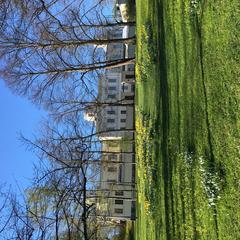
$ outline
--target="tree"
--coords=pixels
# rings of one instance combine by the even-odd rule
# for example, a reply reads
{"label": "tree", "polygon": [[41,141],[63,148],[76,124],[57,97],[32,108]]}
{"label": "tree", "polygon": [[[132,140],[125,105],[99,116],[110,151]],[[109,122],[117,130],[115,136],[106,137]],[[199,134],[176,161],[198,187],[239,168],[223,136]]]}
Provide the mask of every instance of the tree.
{"label": "tree", "polygon": [[134,62],[134,58],[129,58],[119,57],[111,59],[106,57],[105,53],[99,46],[110,44],[123,44],[135,42],[135,37],[128,38],[124,39],[120,36],[114,35],[112,29],[121,29],[124,23],[116,21],[112,18],[110,20],[104,16],[104,12],[103,1],[98,1],[91,4],[83,0],[74,2],[72,1],[52,1],[46,2],[42,0],[36,0],[26,6],[30,11],[25,14],[21,8],[16,11],[17,15],[13,13],[19,5],[13,5],[6,14],[4,31],[1,33],[0,42],[0,55],[4,63],[1,69],[1,74],[8,84],[17,94],[26,95],[31,99],[36,102],[53,99],[58,95],[58,91],[63,90],[70,85],[72,89],[82,92],[82,95],[89,95],[96,91],[96,84],[97,72],[107,69],[121,66]]}
{"label": "tree", "polygon": [[[52,237],[59,239],[68,236],[68,239],[74,239],[77,237],[87,240],[94,239],[98,228],[103,225],[106,220],[107,223],[107,215],[101,215],[96,209],[96,203],[103,198],[106,198],[106,192],[110,193],[112,189],[99,189],[99,175],[102,162],[101,161],[104,154],[120,154],[116,152],[101,151],[100,143],[94,134],[87,138],[81,137],[85,134],[92,131],[91,128],[85,128],[80,125],[78,117],[74,120],[73,118],[64,125],[62,122],[59,128],[49,125],[45,125],[45,129],[42,129],[43,135],[32,141],[23,137],[23,141],[33,150],[38,154],[40,161],[39,165],[37,166],[33,185],[27,192],[25,212],[21,209],[17,211],[15,216],[19,218],[24,216],[28,221],[31,227],[25,226],[30,229],[34,229],[33,236],[41,236],[43,240]],[[124,198],[108,194],[107,198],[112,199]],[[121,164],[121,162],[109,161],[106,165],[117,164]],[[121,183],[122,187],[131,183]],[[17,222],[23,222],[20,218]],[[100,216],[101,221],[97,220]],[[75,138],[71,138],[74,134]]]}
{"label": "tree", "polygon": [[[32,141],[23,137],[22,138],[29,148],[35,151],[39,157],[40,161],[38,166],[35,166],[35,174],[33,186],[28,190],[23,202],[19,202],[15,197],[11,197],[11,212],[10,219],[7,223],[8,227],[3,229],[12,233],[11,237],[18,239],[82,239],[86,240],[95,239],[100,239],[97,234],[100,229],[107,223],[107,215],[100,215],[96,210],[96,202],[104,198],[115,199],[124,197],[111,196],[111,194],[105,195],[106,192],[110,193],[112,189],[99,189],[99,175],[100,169],[103,163],[101,160],[107,154],[122,154],[122,152],[110,151],[103,151],[94,129],[94,126],[84,126],[85,122],[80,120],[78,116],[72,117],[57,125],[46,123],[41,130],[42,134],[41,136]],[[114,161],[105,161],[107,165],[116,164],[116,166],[122,162]],[[122,187],[130,183],[122,183]]]}
{"label": "tree", "polygon": [[[106,17],[105,0],[92,1],[48,0],[19,1],[15,0],[5,0],[0,3],[0,7],[3,11],[0,17],[2,21],[0,28],[0,57],[3,63],[1,73],[9,87],[17,93],[28,97],[36,103],[43,104],[54,115],[63,121],[56,123],[46,123],[42,131],[42,135],[33,140],[22,138],[27,145],[39,155],[39,165],[35,166],[36,172],[33,184],[21,202],[13,195],[10,199],[11,213],[2,229],[5,231],[10,230],[12,238],[19,239],[99,239],[97,233],[99,228],[98,213],[96,209],[96,203],[110,189],[99,189],[99,173],[103,164],[110,165],[121,165],[122,161],[100,161],[105,157],[109,155],[133,154],[133,152],[113,151],[103,150],[97,135],[109,132],[105,130],[96,131],[94,123],[86,123],[83,119],[83,111],[90,110],[98,111],[108,106],[134,106],[124,99],[113,101],[103,101],[98,98],[98,80],[106,69],[116,68],[134,62],[134,58],[126,58],[122,55],[109,56],[104,46],[122,46],[135,42],[135,37],[122,39],[119,34],[124,26],[134,24],[133,22],[125,23],[113,18]],[[116,129],[115,132],[122,132],[126,130]],[[119,198],[116,196],[108,195],[109,198]],[[107,216],[101,216],[105,221]],[[135,129],[126,129],[133,132]]]}

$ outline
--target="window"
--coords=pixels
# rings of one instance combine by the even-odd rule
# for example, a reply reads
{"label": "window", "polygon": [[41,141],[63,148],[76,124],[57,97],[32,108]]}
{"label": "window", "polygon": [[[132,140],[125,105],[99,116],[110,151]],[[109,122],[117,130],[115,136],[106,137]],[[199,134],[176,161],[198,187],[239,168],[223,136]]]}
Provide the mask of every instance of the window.
{"label": "window", "polygon": [[114,123],[115,121],[115,119],[107,119],[107,122],[110,123]]}
{"label": "window", "polygon": [[135,65],[132,64],[128,65],[128,71],[134,71],[134,66]]}
{"label": "window", "polygon": [[131,85],[131,91],[134,92],[135,90],[135,85]]}
{"label": "window", "polygon": [[[116,51],[119,50],[121,50],[121,45],[118,44],[117,46],[116,44],[111,47]],[[121,36],[120,34],[118,37],[116,33],[114,37],[115,38],[120,38]]]}
{"label": "window", "polygon": [[[121,38],[122,36],[122,32],[118,31],[119,32],[115,32],[113,36],[116,38]],[[116,46],[115,44],[114,46]],[[117,46],[119,46],[118,44]]]}
{"label": "window", "polygon": [[123,205],[123,200],[120,199],[116,199],[115,202],[115,204],[119,204]]}
{"label": "window", "polygon": [[121,114],[126,114],[126,110],[121,110]]}
{"label": "window", "polygon": [[110,91],[112,91],[116,90],[116,86],[111,86],[107,89]]}
{"label": "window", "polygon": [[121,123],[125,123],[126,121],[126,119],[121,119],[120,121]]}
{"label": "window", "polygon": [[134,165],[132,168],[132,182],[135,182],[135,172],[136,170]]}
{"label": "window", "polygon": [[108,167],[108,172],[116,172],[117,170],[117,168],[115,167]]}
{"label": "window", "polygon": [[117,159],[117,155],[116,154],[112,154],[110,155],[109,156],[109,161],[116,161]]}
{"label": "window", "polygon": [[108,97],[108,99],[112,99],[116,98],[116,95],[114,94],[110,94],[106,97]]}
{"label": "window", "polygon": [[115,114],[115,111],[114,110],[111,110],[107,111],[107,114]]}
{"label": "window", "polygon": [[128,90],[128,86],[124,84],[122,86],[122,91],[125,92],[123,91]]}
{"label": "window", "polygon": [[122,180],[122,174],[123,170],[122,167],[124,166],[120,165],[119,168],[119,172],[118,181],[121,182],[122,182],[123,178]]}
{"label": "window", "polygon": [[119,208],[115,208],[115,213],[120,214],[124,213],[123,212],[123,209]]}
{"label": "window", "polygon": [[111,78],[107,80],[109,81],[107,82],[111,83],[115,83],[116,81],[116,79]]}
{"label": "window", "polygon": [[107,182],[110,183],[116,183],[116,180],[114,179],[107,179]]}
{"label": "window", "polygon": [[133,74],[126,74],[125,77],[127,79],[131,79],[135,77]]}
{"label": "window", "polygon": [[125,100],[134,100],[134,96],[125,96]]}
{"label": "window", "polygon": [[115,195],[118,196],[123,196],[124,195],[124,191],[115,191]]}

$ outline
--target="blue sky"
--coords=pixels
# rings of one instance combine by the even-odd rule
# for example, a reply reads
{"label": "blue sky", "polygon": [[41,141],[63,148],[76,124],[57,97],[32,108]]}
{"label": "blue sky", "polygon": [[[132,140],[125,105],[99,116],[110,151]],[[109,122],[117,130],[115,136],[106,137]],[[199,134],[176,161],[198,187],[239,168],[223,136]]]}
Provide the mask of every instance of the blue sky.
{"label": "blue sky", "polygon": [[0,170],[0,184],[5,183],[12,186],[16,190],[16,180],[21,188],[24,188],[29,185],[32,174],[32,162],[36,160],[36,156],[31,152],[27,151],[25,146],[18,140],[18,136],[20,132],[25,136],[29,137],[33,136],[34,132],[38,131],[38,127],[41,120],[44,116],[44,112],[39,109],[32,104],[27,100],[21,97],[13,95],[10,90],[6,88],[4,83],[0,78],[0,109],[1,113],[0,118],[0,161],[1,165]]}
{"label": "blue sky", "polygon": [[[39,132],[38,127],[41,120],[46,114],[31,103],[31,102],[24,98],[12,94],[8,88],[6,88],[4,83],[2,79],[0,79],[0,131],[0,185],[3,183],[10,184],[14,187],[17,181],[19,185],[23,188],[29,185],[33,172],[32,169],[32,163],[37,160],[35,155],[31,152],[27,151],[25,146],[18,140],[18,136],[20,132],[25,136],[29,138],[36,132],[40,133]],[[108,6],[104,9],[107,15],[112,15],[112,6]]]}

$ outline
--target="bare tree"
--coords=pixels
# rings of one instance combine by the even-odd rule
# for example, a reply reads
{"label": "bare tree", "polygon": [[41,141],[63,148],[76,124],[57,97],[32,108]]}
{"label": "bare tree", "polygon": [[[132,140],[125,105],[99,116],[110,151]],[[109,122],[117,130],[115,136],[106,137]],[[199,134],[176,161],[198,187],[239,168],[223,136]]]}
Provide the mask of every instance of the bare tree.
{"label": "bare tree", "polygon": [[[39,157],[40,161],[35,167],[34,185],[27,191],[27,195],[21,204],[14,198],[11,199],[12,211],[10,229],[16,239],[47,239],[51,238],[60,239],[64,237],[67,239],[83,239],[85,240],[96,239],[97,229],[104,223],[103,219],[108,215],[101,215],[96,209],[96,203],[103,198],[106,198],[106,193],[108,193],[108,199],[119,199],[124,197],[112,196],[110,193],[112,189],[100,189],[98,185],[102,183],[99,179],[101,164],[114,165],[118,165],[122,162],[114,161],[109,161],[101,162],[101,159],[107,154],[121,154],[121,152],[109,152],[101,150],[100,143],[94,135],[87,138],[80,137],[93,129],[80,127],[77,117],[74,122],[72,118],[65,126],[61,123],[59,128],[46,125],[42,136],[37,138],[33,141],[23,138],[28,147],[35,151]],[[78,136],[78,139],[71,139],[70,135]],[[127,185],[133,183],[121,183],[121,186]],[[97,220],[100,216],[102,221]]]}
{"label": "bare tree", "polygon": [[[99,179],[100,171],[104,164],[108,166],[126,164],[136,164],[132,162],[106,160],[111,155],[134,154],[133,150],[129,151],[111,151],[103,150],[98,135],[110,132],[134,132],[135,129],[97,130],[94,123],[86,123],[83,119],[83,111],[91,110],[98,111],[108,106],[133,106],[134,103],[123,99],[111,101],[103,101],[98,98],[98,78],[107,69],[117,68],[134,62],[134,58],[127,58],[123,55],[114,54],[109,56],[106,50],[107,46],[120,46],[124,48],[125,44],[134,43],[135,37],[122,39],[121,32],[123,27],[134,23],[124,23],[112,17],[107,17],[104,0],[93,1],[90,3],[86,0],[75,1],[69,0],[37,0],[29,1],[7,0],[0,2],[0,7],[3,11],[0,16],[2,23],[0,27],[0,57],[2,61],[1,73],[9,87],[19,94],[29,97],[32,101],[43,104],[54,115],[62,119],[61,123],[47,124],[40,130],[44,133],[32,141],[23,137],[22,140],[33,150],[38,154],[40,162],[35,168],[36,172],[33,185],[27,192],[22,201],[18,201],[15,195],[8,197],[10,201],[10,212],[3,225],[1,232],[10,231],[9,239],[82,239],[86,240],[97,239],[98,221],[99,214],[96,208],[96,202],[105,197],[106,191],[109,199],[119,197],[109,194],[110,189],[100,189],[101,180]],[[134,185],[133,181],[118,184],[124,188],[125,185]],[[107,215],[103,215],[101,219],[106,219]],[[133,143],[134,139],[129,139]]]}
{"label": "bare tree", "polygon": [[[100,169],[105,163],[108,166],[121,164],[121,161],[112,161],[102,160],[105,156],[115,154],[122,154],[122,152],[102,150],[97,135],[93,134],[94,130],[94,126],[83,126],[78,118],[72,118],[58,126],[49,124],[45,124],[44,129],[41,129],[42,135],[33,141],[23,138],[28,147],[36,152],[40,160],[39,165],[35,166],[35,175],[32,187],[27,190],[27,195],[19,202],[15,196],[9,197],[11,205],[11,214],[2,231],[8,231],[10,234],[8,239],[56,239],[67,239],[71,240],[80,239],[88,240],[93,239],[100,239],[98,236],[98,229],[103,227],[108,216],[106,213],[102,214],[96,209],[96,203],[102,199],[119,199],[132,200],[130,199],[111,195],[111,188],[100,189],[101,180],[99,179]],[[120,183],[125,192],[124,186],[134,183]]]}
{"label": "bare tree", "polygon": [[0,38],[0,55],[4,63],[1,69],[1,74],[11,88],[19,94],[26,95],[33,100],[37,102],[47,99],[51,99],[58,94],[59,89],[65,89],[70,83],[72,89],[77,89],[84,94],[96,91],[96,76],[97,72],[106,69],[118,67],[135,62],[133,58],[126,58],[123,56],[115,58],[110,58],[105,55],[106,53],[101,47],[111,44],[122,45],[135,42],[135,37],[126,38],[124,39],[119,35],[113,34],[113,29],[122,29],[123,23],[115,21],[113,17],[109,19],[104,16],[103,1],[98,1],[91,4],[87,1],[52,1],[46,2],[42,0],[37,0],[27,7],[31,10],[25,16],[20,9],[16,12],[19,14],[13,14],[14,8],[7,15],[10,19],[5,20],[5,26]]}

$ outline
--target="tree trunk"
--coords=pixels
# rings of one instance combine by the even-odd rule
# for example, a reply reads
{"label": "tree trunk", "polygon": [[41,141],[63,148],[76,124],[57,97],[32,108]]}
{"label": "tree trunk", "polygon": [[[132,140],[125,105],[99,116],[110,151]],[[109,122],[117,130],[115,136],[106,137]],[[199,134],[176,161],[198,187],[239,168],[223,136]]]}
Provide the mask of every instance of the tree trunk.
{"label": "tree trunk", "polygon": [[44,43],[38,42],[15,42],[10,40],[7,42],[0,42],[0,48],[4,49],[9,47],[13,49],[37,48],[52,48],[54,49],[59,48],[74,47],[92,45],[106,45],[114,43],[118,43],[127,44],[135,43],[135,37],[131,37],[127,38],[109,39],[103,39],[77,40],[64,40],[57,42]]}

